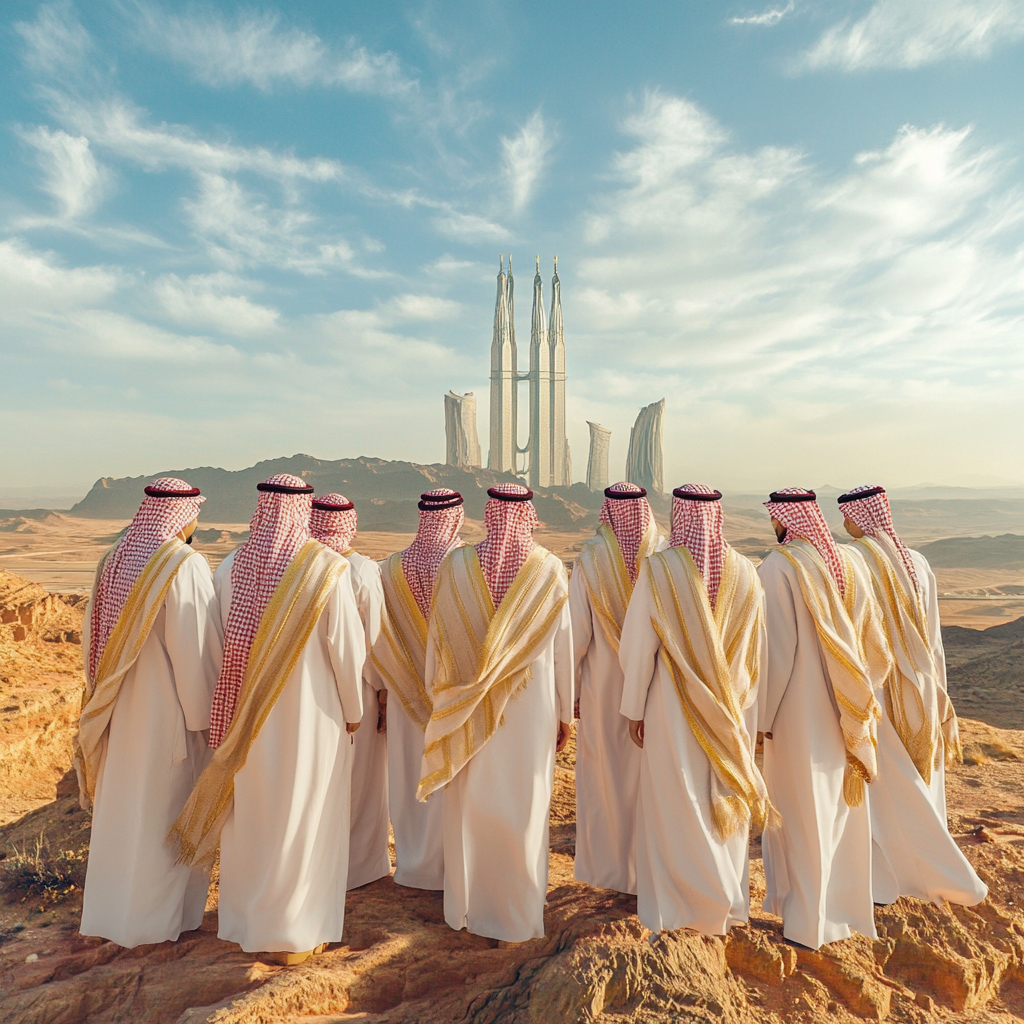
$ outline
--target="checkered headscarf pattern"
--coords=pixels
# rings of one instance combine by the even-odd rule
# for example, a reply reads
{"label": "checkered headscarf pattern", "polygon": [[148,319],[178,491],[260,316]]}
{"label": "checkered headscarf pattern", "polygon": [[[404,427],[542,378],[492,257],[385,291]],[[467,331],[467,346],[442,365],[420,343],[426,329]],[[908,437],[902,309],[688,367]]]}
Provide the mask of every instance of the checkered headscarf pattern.
{"label": "checkered headscarf pattern", "polygon": [[[838,546],[815,499],[797,502],[774,502],[769,500],[764,504],[772,516],[784,525],[787,531],[783,545],[798,536],[810,542],[821,555],[838,586],[841,594],[845,596],[846,580]],[[773,493],[781,494],[810,495],[814,493],[797,487],[789,487]]]}
{"label": "checkered headscarf pattern", "polygon": [[[342,555],[351,549],[353,540],[357,532],[358,516],[355,508],[342,511],[332,511],[314,508],[310,512],[310,533],[312,537]],[[332,492],[318,497],[316,501],[336,505],[350,504],[349,499],[338,493]]]}
{"label": "checkered headscarf pattern", "polygon": [[[198,517],[204,497],[198,495],[169,498],[146,496],[131,523],[114,550],[107,558],[90,609],[90,634],[89,667],[90,676],[94,676],[107,642],[118,620],[132,588],[149,560],[161,546]],[[153,490],[193,492],[196,488],[179,478],[158,478],[149,485]]]}
{"label": "checkered headscarf pattern", "polygon": [[877,485],[862,485],[847,493],[851,495],[866,491],[875,491],[879,492],[863,498],[845,501],[840,506],[840,510],[846,518],[855,523],[866,534],[872,536],[879,532],[884,532],[891,538],[897,549],[901,560],[915,588],[919,589],[917,574],[909,549],[895,531],[890,506],[884,490]]}
{"label": "checkered headscarf pattern", "polygon": [[[535,545],[531,534],[539,522],[533,502],[528,500],[510,501],[490,499],[485,508],[485,525],[487,532],[485,539],[475,546],[494,605],[498,607]],[[491,489],[501,494],[526,495],[529,489],[519,484],[499,483]]]}
{"label": "checkered headscarf pattern", "polygon": [[599,521],[611,528],[617,539],[631,582],[635,585],[639,569],[637,558],[644,534],[653,519],[652,511],[641,487],[630,482],[617,482],[609,490],[621,492],[633,492],[639,496],[634,499],[615,499],[606,497],[599,514]]}
{"label": "checkered headscarf pattern", "polygon": [[[703,579],[711,607],[715,607],[728,545],[723,536],[723,517],[720,501],[685,500],[674,495],[673,500],[670,545],[674,547],[683,546],[688,550]],[[679,491],[704,494],[716,494],[715,490],[705,485],[691,483],[680,486]]]}
{"label": "checkered headscarf pattern", "polygon": [[[295,494],[260,492],[256,510],[250,523],[250,535],[236,553],[231,569],[231,603],[224,634],[224,656],[214,694],[211,714],[210,747],[219,746],[232,721],[238,696],[246,673],[250,649],[261,618],[288,566],[301,548],[310,538],[309,525],[312,497],[310,493]],[[266,480],[266,484],[299,487],[306,486],[302,479],[289,474],[277,474]]]}
{"label": "checkered headscarf pattern", "polygon": [[[463,543],[458,536],[465,520],[464,507],[459,505],[454,507],[435,510],[420,510],[418,530],[414,540],[401,554],[402,570],[411,591],[424,617],[428,618],[437,575],[442,561],[449,552]],[[446,488],[438,488],[422,494],[422,499],[452,497],[459,492]]]}

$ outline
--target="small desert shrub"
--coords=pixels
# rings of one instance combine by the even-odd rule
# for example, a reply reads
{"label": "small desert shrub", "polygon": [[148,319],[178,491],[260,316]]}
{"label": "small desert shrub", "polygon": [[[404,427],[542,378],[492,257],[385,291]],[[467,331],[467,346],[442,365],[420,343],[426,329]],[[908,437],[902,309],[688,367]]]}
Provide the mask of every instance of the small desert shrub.
{"label": "small desert shrub", "polygon": [[24,843],[20,849],[15,844],[11,844],[11,851],[0,863],[0,886],[9,891],[18,891],[34,897],[44,897],[56,902],[84,886],[88,849],[84,847],[77,850],[52,848],[43,830],[34,841]]}

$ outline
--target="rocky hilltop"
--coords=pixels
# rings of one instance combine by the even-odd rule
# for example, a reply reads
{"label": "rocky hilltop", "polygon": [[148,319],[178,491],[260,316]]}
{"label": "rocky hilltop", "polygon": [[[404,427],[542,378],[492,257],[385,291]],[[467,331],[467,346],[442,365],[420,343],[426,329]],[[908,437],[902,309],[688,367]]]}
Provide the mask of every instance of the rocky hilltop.
{"label": "rocky hilltop", "polygon": [[[515,482],[514,476],[483,470],[468,471],[441,464],[427,465],[365,457],[328,461],[301,454],[286,458],[267,460],[246,469],[234,471],[208,467],[166,470],[148,476],[98,479],[84,499],[72,508],[70,515],[98,519],[127,519],[135,514],[144,485],[156,476],[178,476],[199,487],[207,498],[203,508],[203,521],[218,523],[248,523],[256,505],[256,484],[275,473],[290,473],[310,482],[318,493],[341,492],[357,503],[362,530],[402,532],[416,530],[416,503],[423,491],[437,487],[450,487],[465,495],[467,517],[481,519],[488,487],[502,481]],[[535,502],[541,520],[551,528],[574,529],[596,522],[596,513],[604,496],[592,493],[582,482],[572,486],[537,490]]]}
{"label": "rocky hilltop", "polygon": [[[684,931],[653,936],[638,923],[635,898],[588,887],[572,880],[575,815],[573,746],[558,757],[551,817],[550,882],[543,939],[510,945],[452,931],[444,924],[441,894],[404,889],[386,878],[349,894],[344,940],[308,964],[286,969],[217,939],[217,876],[214,872],[203,927],[177,941],[128,949],[77,934],[88,849],[90,818],[79,806],[69,746],[81,692],[81,599],[54,595],[10,573],[0,575],[0,739],[4,751],[0,793],[0,1020],[16,1024],[339,1024],[345,1020],[377,1024],[513,1024],[707,1022],[734,1024],[859,1021],[1009,1023],[1024,1015],[1024,733],[1000,728],[994,703],[981,710],[987,722],[962,719],[966,764],[949,775],[950,829],[991,890],[978,908],[938,907],[907,899],[876,910],[877,941],[856,937],[813,952],[786,944],[778,920],[755,909],[749,925],[719,939]],[[1024,631],[1024,619],[985,631],[951,628],[946,637],[955,672],[970,670],[977,689],[986,658],[1009,651]],[[765,890],[760,843],[751,842],[752,906],[758,907]]]}

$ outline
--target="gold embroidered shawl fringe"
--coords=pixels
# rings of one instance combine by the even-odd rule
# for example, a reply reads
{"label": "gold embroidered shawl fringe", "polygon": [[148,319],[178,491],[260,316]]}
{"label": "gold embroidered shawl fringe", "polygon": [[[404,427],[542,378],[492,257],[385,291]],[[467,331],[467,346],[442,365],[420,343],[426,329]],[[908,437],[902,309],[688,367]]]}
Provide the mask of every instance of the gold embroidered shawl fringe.
{"label": "gold embroidered shawl fringe", "polygon": [[883,534],[878,537],[865,536],[856,541],[872,578],[876,596],[882,611],[882,626],[892,659],[892,666],[885,685],[885,703],[888,716],[923,780],[928,784],[943,755],[947,764],[963,763],[957,718],[946,689],[939,682],[940,674],[931,645],[926,611],[893,543]]}
{"label": "gold embroidered shawl fringe", "polygon": [[[612,528],[600,522],[594,537],[585,542],[578,558],[578,566],[582,571],[597,620],[610,646],[618,653],[622,626],[633,588],[620,546]],[[638,567],[654,552],[658,542],[657,525],[652,520],[644,533],[637,556]]]}
{"label": "gold embroidered shawl fringe", "polygon": [[249,752],[280,695],[329,600],[333,588],[348,566],[348,561],[312,539],[302,547],[287,568],[259,622],[232,722],[167,836],[167,843],[178,848],[178,864],[209,864],[215,856],[221,831],[233,805],[235,775],[245,764]]}
{"label": "gold embroidered shawl fringe", "polygon": [[846,582],[845,596],[841,594],[822,557],[810,542],[799,538],[777,549],[795,568],[803,598],[813,619],[837,706],[846,750],[846,769],[844,775],[844,798],[850,807],[860,806],[864,798],[864,783],[873,781],[877,774],[877,723],[882,711],[873,691],[888,675],[890,661],[871,589],[859,586],[852,558],[840,548]]}
{"label": "gold embroidered shawl fringe", "polygon": [[371,652],[371,659],[385,681],[389,691],[395,694],[409,718],[421,731],[425,731],[431,715],[432,705],[424,684],[427,632],[427,624],[409,586],[402,568],[401,553],[395,553],[382,564],[382,580],[384,589],[386,614],[382,618],[380,635]]}
{"label": "gold embroidered shawl fringe", "polygon": [[423,800],[446,785],[470,761],[503,722],[503,712],[510,699],[530,681],[530,667],[562,611],[568,595],[566,573],[562,561],[537,545],[527,558],[496,611],[474,547],[468,545],[452,552],[442,564],[436,584],[428,641],[435,648],[436,668],[430,689],[433,711],[425,733],[425,749],[417,799]]}
{"label": "gold embroidered shawl fringe", "polygon": [[756,698],[763,631],[762,588],[753,565],[731,548],[727,552],[715,608],[711,608],[703,579],[686,547],[676,547],[651,555],[645,565],[646,583],[651,589],[655,611],[651,622],[661,642],[659,657],[674,684],[685,718],[713,768],[710,799],[713,827],[722,841],[751,824],[755,833],[781,825],[781,817],[770,802],[767,789],[753,758],[753,743],[744,721],[744,712]]}
{"label": "gold embroidered shawl fringe", "polygon": [[[107,642],[93,679],[88,676],[88,642],[82,644],[86,654],[86,681],[78,732],[74,740],[74,766],[78,777],[82,807],[89,807],[93,801],[103,750],[103,743],[120,689],[125,677],[140,655],[177,573],[193,550],[176,537],[163,543],[147,562],[131,590]],[[112,546],[98,564],[93,591],[93,601],[106,559],[113,550]],[[92,600],[85,615],[90,621]]]}

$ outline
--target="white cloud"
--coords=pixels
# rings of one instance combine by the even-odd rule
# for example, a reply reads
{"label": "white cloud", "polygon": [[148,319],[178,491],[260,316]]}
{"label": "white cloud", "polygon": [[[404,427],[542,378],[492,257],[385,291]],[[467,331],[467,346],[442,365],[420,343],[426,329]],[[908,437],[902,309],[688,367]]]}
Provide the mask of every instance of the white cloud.
{"label": "white cloud", "polygon": [[439,207],[443,212],[433,219],[434,226],[441,234],[456,240],[466,242],[496,242],[508,239],[508,232],[503,226],[480,215],[462,212],[451,207],[447,204],[426,204]]}
{"label": "white cloud", "polygon": [[460,302],[431,295],[406,293],[395,296],[389,301],[386,308],[386,318],[393,322],[447,322],[460,317],[463,308]]}
{"label": "white cloud", "polygon": [[279,14],[239,12],[231,19],[215,11],[179,15],[148,5],[139,5],[139,36],[150,48],[168,53],[173,59],[190,67],[199,80],[212,86],[250,84],[265,92],[283,83],[300,86],[326,86],[339,85],[351,91],[391,97],[404,96],[417,92],[418,81],[404,72],[398,59],[393,53],[373,53],[350,38],[338,53],[317,36],[295,28],[282,27]]}
{"label": "white cloud", "polygon": [[52,103],[66,125],[88,137],[91,143],[154,172],[178,167],[197,173],[219,174],[249,172],[283,182],[302,182],[321,183],[345,181],[347,170],[337,161],[320,157],[305,159],[286,152],[276,152],[263,147],[248,147],[205,139],[186,126],[146,123],[144,112],[127,101],[117,98],[88,103],[67,95],[53,98]]}
{"label": "white cloud", "polygon": [[56,200],[62,218],[75,219],[93,211],[102,199],[105,175],[91,152],[88,139],[83,136],[72,136],[61,130],[51,131],[47,126],[20,132],[22,139],[35,148],[43,175],[42,187]]}
{"label": "white cloud", "polygon": [[998,45],[1024,40],[1024,5],[1018,0],[875,0],[867,14],[856,20],[848,18],[829,28],[797,61],[796,70],[816,70],[833,67],[845,71],[879,68],[913,68],[951,58],[986,58]]}
{"label": "white cloud", "polygon": [[519,213],[528,205],[534,194],[547,162],[548,155],[554,143],[554,137],[538,108],[513,138],[502,136],[503,169],[511,197],[513,211]]}
{"label": "white cloud", "polygon": [[163,311],[175,322],[191,327],[207,327],[223,333],[240,337],[266,334],[277,325],[279,318],[278,310],[252,302],[243,292],[252,288],[252,283],[224,273],[204,275],[192,275],[183,280],[174,274],[163,275],[154,285],[154,293]]}
{"label": "white cloud", "polygon": [[102,302],[111,297],[127,279],[127,275],[115,269],[100,267],[69,268],[62,266],[54,253],[33,250],[18,239],[9,238],[0,241],[0,304],[11,317],[19,317],[27,310],[38,311],[57,310],[73,306]]}
{"label": "white cloud", "polygon": [[[814,437],[839,437],[830,423],[874,421],[873,438],[898,423],[916,436],[911,409],[929,417],[936,454],[972,416],[971,437],[977,440],[991,408],[1010,409],[1024,382],[1024,357],[1018,341],[1024,324],[1024,197],[1010,185],[1009,165],[997,152],[974,143],[968,129],[904,127],[883,149],[859,154],[842,174],[823,174],[798,151],[773,147],[741,151],[709,114],[680,97],[653,93],[623,126],[636,143],[612,162],[619,183],[599,200],[583,226],[587,253],[564,286],[571,301],[569,367],[581,413],[625,433],[639,405],[668,394],[667,451],[689,451],[686,464],[714,461],[727,451],[734,478],[755,479],[763,462],[784,463],[760,443],[743,443],[744,431],[771,435],[772,450],[817,457],[823,453]],[[857,431],[835,441],[835,458],[851,459]],[[944,403],[959,411],[955,420],[935,413]],[[1024,429],[1022,416],[1012,415],[1006,430]],[[943,476],[939,453],[927,472]],[[573,352],[587,352],[586,362],[573,361]]]}
{"label": "white cloud", "polygon": [[30,70],[46,76],[60,78],[71,72],[78,74],[87,73],[87,61],[92,56],[93,44],[88,34],[75,15],[70,3],[64,2],[40,5],[35,22],[19,22],[14,25],[15,30],[22,38],[24,45],[24,59]]}
{"label": "white cloud", "polygon": [[774,8],[768,8],[760,14],[744,16],[735,16],[730,19],[730,23],[734,25],[774,26],[788,14],[794,10],[795,0],[790,0],[784,7]]}

